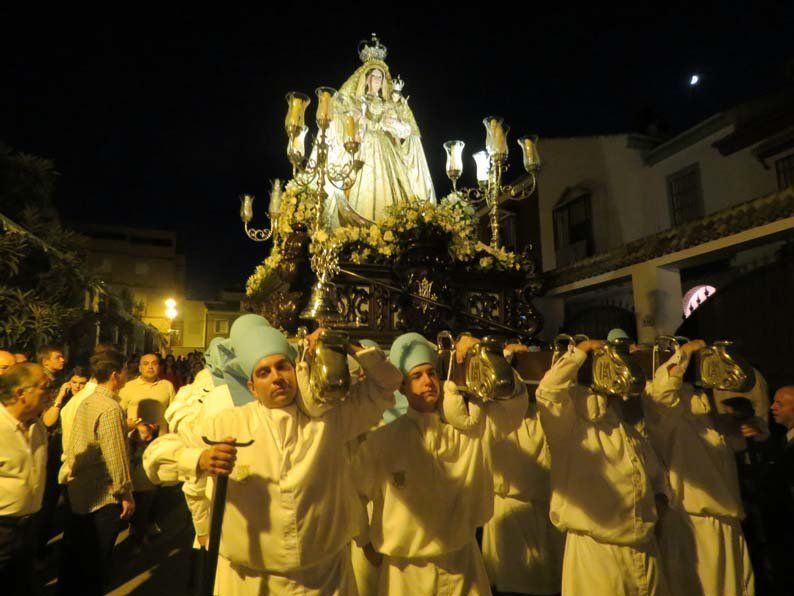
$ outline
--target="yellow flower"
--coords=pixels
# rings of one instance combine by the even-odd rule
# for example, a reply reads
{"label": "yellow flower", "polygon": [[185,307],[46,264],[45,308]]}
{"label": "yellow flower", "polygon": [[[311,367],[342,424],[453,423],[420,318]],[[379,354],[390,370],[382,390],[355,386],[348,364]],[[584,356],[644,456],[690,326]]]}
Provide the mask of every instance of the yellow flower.
{"label": "yellow flower", "polygon": [[328,234],[323,230],[318,230],[315,234],[314,239],[316,242],[320,242],[320,243],[324,242],[328,240]]}
{"label": "yellow flower", "polygon": [[395,238],[394,235],[391,230],[387,230],[383,235],[383,240],[386,242],[393,242]]}
{"label": "yellow flower", "polygon": [[479,263],[480,267],[484,268],[488,268],[492,265],[493,261],[492,257],[484,257],[480,258]]}

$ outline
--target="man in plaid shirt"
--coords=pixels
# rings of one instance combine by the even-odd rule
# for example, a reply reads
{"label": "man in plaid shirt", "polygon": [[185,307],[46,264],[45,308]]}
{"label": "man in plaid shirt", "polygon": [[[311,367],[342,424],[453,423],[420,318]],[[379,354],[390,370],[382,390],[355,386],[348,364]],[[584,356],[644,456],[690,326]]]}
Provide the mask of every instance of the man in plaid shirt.
{"label": "man in plaid shirt", "polygon": [[117,390],[124,385],[126,372],[122,355],[115,351],[108,351],[92,357],[91,367],[97,386],[95,392],[81,403],[75,415],[69,443],[66,450],[66,463],[71,472],[67,482],[67,488],[71,511],[64,535],[63,567],[59,575],[58,592],[62,594],[104,594],[103,587],[111,567],[113,547],[123,520],[128,520],[134,511],[135,505],[133,497],[125,423],[123,412],[116,398]]}

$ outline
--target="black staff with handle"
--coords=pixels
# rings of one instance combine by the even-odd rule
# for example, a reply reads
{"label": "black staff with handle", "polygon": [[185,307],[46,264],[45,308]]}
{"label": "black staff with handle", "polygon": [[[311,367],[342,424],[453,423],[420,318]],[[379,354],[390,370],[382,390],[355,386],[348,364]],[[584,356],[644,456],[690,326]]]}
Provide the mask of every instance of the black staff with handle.
{"label": "black staff with handle", "polygon": [[[201,588],[200,596],[213,596],[220,542],[228,483],[228,472],[216,474],[213,491],[209,538],[205,563],[200,584]],[[235,448],[249,447],[254,441],[252,440],[240,443],[232,441],[213,441],[205,437],[201,438],[208,446],[221,445],[228,445]]]}

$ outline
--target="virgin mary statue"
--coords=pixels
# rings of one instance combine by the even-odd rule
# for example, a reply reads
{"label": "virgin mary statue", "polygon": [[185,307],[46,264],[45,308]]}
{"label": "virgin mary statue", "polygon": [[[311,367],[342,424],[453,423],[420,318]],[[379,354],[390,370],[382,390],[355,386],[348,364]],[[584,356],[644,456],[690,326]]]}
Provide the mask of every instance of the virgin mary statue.
{"label": "virgin mary statue", "polygon": [[360,44],[359,55],[363,63],[343,85],[335,96],[333,104],[334,116],[329,132],[329,162],[345,159],[342,140],[344,116],[353,116],[356,121],[360,145],[356,158],[364,163],[349,191],[342,191],[330,185],[325,189],[329,196],[326,214],[332,227],[340,225],[368,225],[383,218],[388,207],[409,201],[435,202],[435,194],[421,142],[419,130],[407,101],[401,96],[402,82],[398,81],[396,87],[385,61],[386,49],[373,34],[371,42]]}

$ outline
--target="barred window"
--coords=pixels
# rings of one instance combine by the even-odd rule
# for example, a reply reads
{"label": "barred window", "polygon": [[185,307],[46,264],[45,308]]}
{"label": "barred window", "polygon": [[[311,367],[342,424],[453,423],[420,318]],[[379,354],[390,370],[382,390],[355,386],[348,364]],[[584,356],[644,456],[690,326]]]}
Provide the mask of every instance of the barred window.
{"label": "barred window", "polygon": [[794,184],[794,154],[791,154],[776,161],[776,169],[778,185],[778,190],[783,190]]}
{"label": "barred window", "polygon": [[704,209],[699,167],[697,163],[680,170],[667,177],[668,192],[672,224],[676,226],[704,216]]}
{"label": "barred window", "polygon": [[562,205],[555,208],[553,213],[554,225],[555,246],[557,254],[557,266],[564,266],[594,254],[594,245],[591,203],[591,194],[587,193],[578,196],[571,200],[564,200]]}

